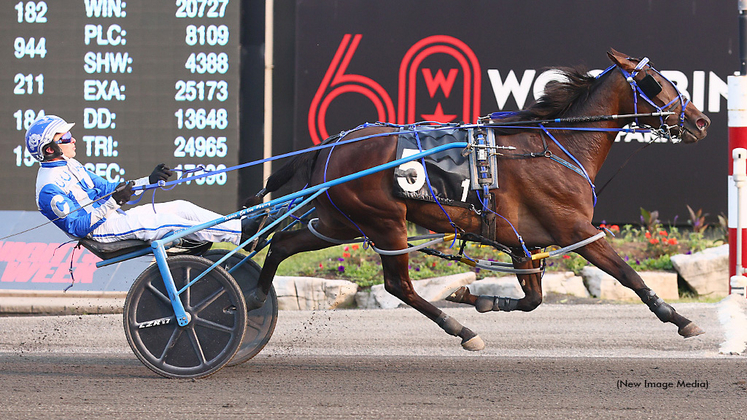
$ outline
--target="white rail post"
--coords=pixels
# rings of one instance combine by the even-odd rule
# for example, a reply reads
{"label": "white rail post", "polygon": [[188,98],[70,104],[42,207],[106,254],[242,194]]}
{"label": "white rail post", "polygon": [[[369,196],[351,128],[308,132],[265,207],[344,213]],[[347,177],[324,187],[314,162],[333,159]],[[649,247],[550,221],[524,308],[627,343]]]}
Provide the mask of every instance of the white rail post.
{"label": "white rail post", "polygon": [[743,266],[742,255],[743,242],[742,238],[744,228],[747,221],[742,215],[744,203],[743,199],[744,195],[744,187],[747,182],[747,149],[743,148],[736,148],[732,150],[733,166],[733,180],[737,189],[737,212],[736,251],[736,274],[730,278],[731,293],[746,296],[747,284],[747,277],[744,276],[745,271]]}
{"label": "white rail post", "polygon": [[[740,214],[747,211],[742,201],[742,187],[744,183],[745,160],[745,148],[747,148],[747,0],[738,0],[739,22],[739,44],[740,72],[727,78],[728,90],[727,106],[728,110],[728,138],[730,154],[729,158],[733,160],[732,168],[733,178],[736,188],[729,181],[729,245],[730,249],[729,268],[730,277],[729,286],[729,291],[746,297],[747,281],[743,264],[743,251],[744,247],[743,232],[744,226],[747,221]],[[734,224],[734,219],[738,220],[736,227]],[[737,163],[739,155],[741,162]],[[742,171],[737,176],[737,170]]]}

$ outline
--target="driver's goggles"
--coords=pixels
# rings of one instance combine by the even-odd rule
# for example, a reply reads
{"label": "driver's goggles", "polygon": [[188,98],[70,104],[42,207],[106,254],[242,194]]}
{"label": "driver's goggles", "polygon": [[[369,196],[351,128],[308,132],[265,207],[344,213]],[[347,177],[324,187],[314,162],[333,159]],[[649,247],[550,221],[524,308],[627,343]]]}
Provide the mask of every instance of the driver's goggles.
{"label": "driver's goggles", "polygon": [[56,140],[56,143],[59,144],[64,144],[71,143],[72,141],[72,136],[70,132],[67,132],[61,136],[60,139]]}

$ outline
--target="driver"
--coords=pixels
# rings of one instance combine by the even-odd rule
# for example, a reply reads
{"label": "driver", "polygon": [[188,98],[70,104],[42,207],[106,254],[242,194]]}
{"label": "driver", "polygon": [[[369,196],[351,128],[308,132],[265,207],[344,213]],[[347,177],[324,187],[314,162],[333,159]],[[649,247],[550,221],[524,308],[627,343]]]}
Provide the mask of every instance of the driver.
{"label": "driver", "polygon": [[[48,115],[35,120],[27,131],[25,139],[28,152],[41,163],[37,176],[36,189],[36,200],[39,211],[67,234],[75,238],[85,238],[104,243],[133,239],[150,242],[162,238],[171,232],[195,226],[223,216],[189,202],[181,200],[134,207],[126,211],[120,209],[134,194],[133,187],[165,181],[172,175],[172,171],[161,162],[149,176],[125,183],[109,182],[89,171],[76,159],[76,140],[69,131],[75,125],[53,115]],[[246,218],[242,220],[235,219],[185,236],[186,239],[201,242],[228,242],[238,245],[256,233],[260,223],[253,219]]]}

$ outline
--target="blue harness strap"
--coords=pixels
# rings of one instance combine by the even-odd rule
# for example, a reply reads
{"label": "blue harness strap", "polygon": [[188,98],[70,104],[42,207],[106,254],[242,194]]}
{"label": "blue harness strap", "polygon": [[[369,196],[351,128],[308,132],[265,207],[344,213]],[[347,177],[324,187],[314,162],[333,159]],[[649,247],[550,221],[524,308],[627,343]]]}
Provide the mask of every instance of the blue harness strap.
{"label": "blue harness strap", "polygon": [[[360,232],[364,239],[364,246],[366,246],[369,242],[367,235],[363,231],[351,218],[336,205],[329,194],[329,190],[326,190],[325,193],[328,199],[335,209],[347,219],[350,223],[354,225],[356,229]],[[326,160],[323,175],[323,182],[327,183],[327,176],[328,168],[331,156],[335,148],[344,137],[351,132],[364,127],[360,127],[341,134],[335,143],[335,145],[331,147]]]}
{"label": "blue harness strap", "polygon": [[564,147],[556,139],[542,124],[540,127],[549,138],[578,166],[574,166],[553,154],[549,156],[553,160],[563,165],[579,174],[585,178],[591,187],[593,199],[593,206],[595,207],[597,202],[597,198],[594,184],[591,180],[587,172],[579,161]]}

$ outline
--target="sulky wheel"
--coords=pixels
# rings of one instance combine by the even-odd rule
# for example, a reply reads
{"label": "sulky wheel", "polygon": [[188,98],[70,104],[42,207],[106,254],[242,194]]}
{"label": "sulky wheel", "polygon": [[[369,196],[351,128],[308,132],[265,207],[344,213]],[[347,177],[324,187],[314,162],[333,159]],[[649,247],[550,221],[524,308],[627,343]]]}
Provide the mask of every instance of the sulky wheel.
{"label": "sulky wheel", "polygon": [[[216,267],[182,293],[180,297],[183,305],[190,318],[190,323],[182,328],[177,324],[173,309],[161,276],[158,265],[154,263],[137,278],[129,290],[124,307],[124,328],[127,340],[136,356],[149,368],[160,375],[171,378],[201,378],[211,375],[228,363],[240,347],[246,323],[246,305],[241,290],[233,278],[222,267]],[[213,264],[208,259],[195,256],[176,256],[166,259],[178,291]]]}
{"label": "sulky wheel", "polygon": [[[239,350],[227,366],[234,366],[246,362],[260,352],[269,341],[277,324],[278,312],[277,294],[272,286],[264,305],[260,308],[247,312],[247,322],[243,340]],[[261,268],[255,261],[248,260],[231,274],[242,290],[245,296],[258,286],[258,280]],[[204,254],[204,257],[212,261],[217,261],[229,252],[226,250],[211,250]],[[246,256],[235,252],[222,266],[229,270]]]}

